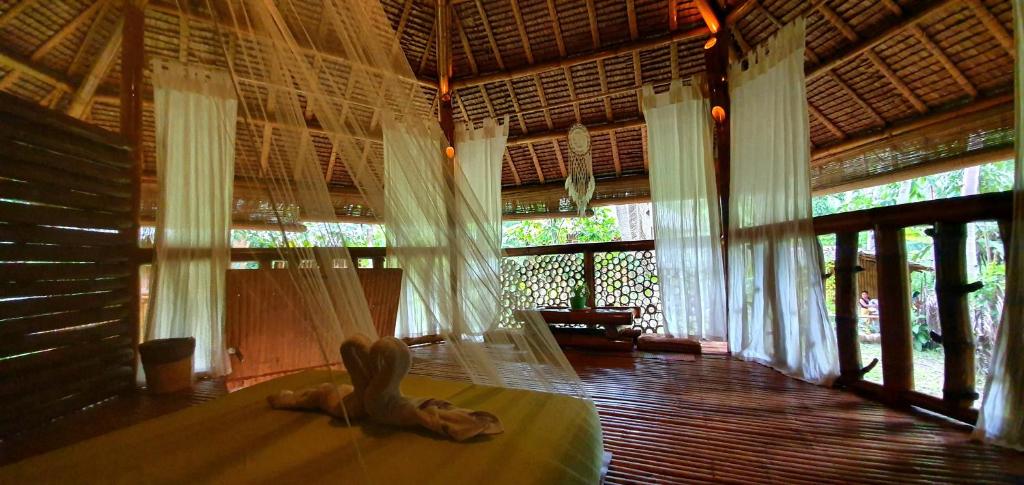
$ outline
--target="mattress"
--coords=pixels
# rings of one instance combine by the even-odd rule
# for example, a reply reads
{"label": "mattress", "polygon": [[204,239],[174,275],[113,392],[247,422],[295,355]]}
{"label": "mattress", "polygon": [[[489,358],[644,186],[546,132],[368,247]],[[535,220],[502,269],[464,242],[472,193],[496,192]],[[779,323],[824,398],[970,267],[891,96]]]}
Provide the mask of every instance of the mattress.
{"label": "mattress", "polygon": [[[325,371],[309,371],[275,379],[235,392],[217,400],[142,423],[0,468],[0,483],[282,483],[464,484],[598,483],[602,462],[601,431],[596,411],[591,403],[562,395],[476,385],[409,375],[401,386],[406,395],[442,398],[462,407],[492,412],[502,419],[505,433],[460,443],[434,437],[424,432],[367,424],[348,425],[323,414],[269,409],[265,396],[282,389],[296,389],[329,381],[333,376]],[[337,382],[348,381],[344,373],[332,374]]]}

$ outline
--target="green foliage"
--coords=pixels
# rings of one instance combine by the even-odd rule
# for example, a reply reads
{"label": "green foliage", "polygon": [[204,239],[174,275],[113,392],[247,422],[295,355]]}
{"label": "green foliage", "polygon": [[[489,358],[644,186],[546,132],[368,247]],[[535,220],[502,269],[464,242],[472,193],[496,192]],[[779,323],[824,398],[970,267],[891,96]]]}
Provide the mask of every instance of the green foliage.
{"label": "green foliage", "polygon": [[911,325],[912,335],[912,339],[913,349],[916,351],[926,351],[935,349],[940,346],[932,340],[930,334],[930,330],[927,324],[923,319],[914,317]]}
{"label": "green foliage", "polygon": [[535,220],[511,221],[503,223],[503,247],[520,247],[539,246],[585,242],[601,242],[622,240],[613,209],[609,207],[599,207],[594,209],[594,215],[586,218],[558,218]]}
{"label": "green foliage", "polygon": [[[287,232],[288,247],[330,247],[334,246],[361,247],[380,247],[385,246],[385,236],[383,226],[378,224],[361,224],[339,223],[334,224],[320,223],[308,223],[306,232]],[[265,248],[281,247],[285,244],[280,231],[232,230],[232,247]]]}

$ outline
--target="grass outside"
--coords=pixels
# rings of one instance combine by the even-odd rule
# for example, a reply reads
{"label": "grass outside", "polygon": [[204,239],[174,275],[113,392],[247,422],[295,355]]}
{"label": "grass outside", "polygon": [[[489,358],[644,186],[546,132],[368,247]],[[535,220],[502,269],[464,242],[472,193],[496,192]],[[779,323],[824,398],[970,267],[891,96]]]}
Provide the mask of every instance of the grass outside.
{"label": "grass outside", "polygon": [[[940,347],[934,350],[913,351],[914,379],[915,391],[942,398],[942,394],[944,375],[944,350]],[[865,366],[875,358],[879,358],[879,364],[864,376],[865,380],[881,384],[883,380],[882,373],[881,344],[860,343],[861,361]],[[980,395],[984,391],[985,376],[978,372],[976,376],[976,388]],[[975,406],[980,405],[980,398],[975,402]]]}

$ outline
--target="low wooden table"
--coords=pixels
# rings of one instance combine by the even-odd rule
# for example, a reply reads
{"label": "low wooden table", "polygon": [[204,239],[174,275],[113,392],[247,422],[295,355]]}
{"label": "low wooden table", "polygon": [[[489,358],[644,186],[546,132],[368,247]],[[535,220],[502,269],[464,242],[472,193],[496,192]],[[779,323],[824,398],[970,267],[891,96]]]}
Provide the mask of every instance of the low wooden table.
{"label": "low wooden table", "polygon": [[[592,330],[603,326],[607,338],[615,340],[624,337],[635,338],[634,332],[624,331],[632,329],[635,319],[640,318],[640,309],[635,307],[613,307],[609,308],[591,308],[579,310],[574,310],[566,308],[556,308],[540,309],[539,312],[549,326],[554,324],[585,325]],[[562,329],[556,327],[552,327],[553,331]]]}

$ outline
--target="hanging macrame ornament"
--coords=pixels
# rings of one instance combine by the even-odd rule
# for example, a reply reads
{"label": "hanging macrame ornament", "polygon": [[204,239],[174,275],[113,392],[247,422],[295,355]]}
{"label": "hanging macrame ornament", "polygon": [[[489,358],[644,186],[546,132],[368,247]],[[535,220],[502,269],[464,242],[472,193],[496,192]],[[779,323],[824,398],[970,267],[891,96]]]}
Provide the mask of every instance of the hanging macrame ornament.
{"label": "hanging macrame ornament", "polygon": [[568,172],[565,184],[565,188],[570,198],[575,204],[581,217],[585,215],[587,207],[593,195],[595,187],[591,153],[591,139],[587,127],[577,122],[570,128],[568,133],[569,163]]}

